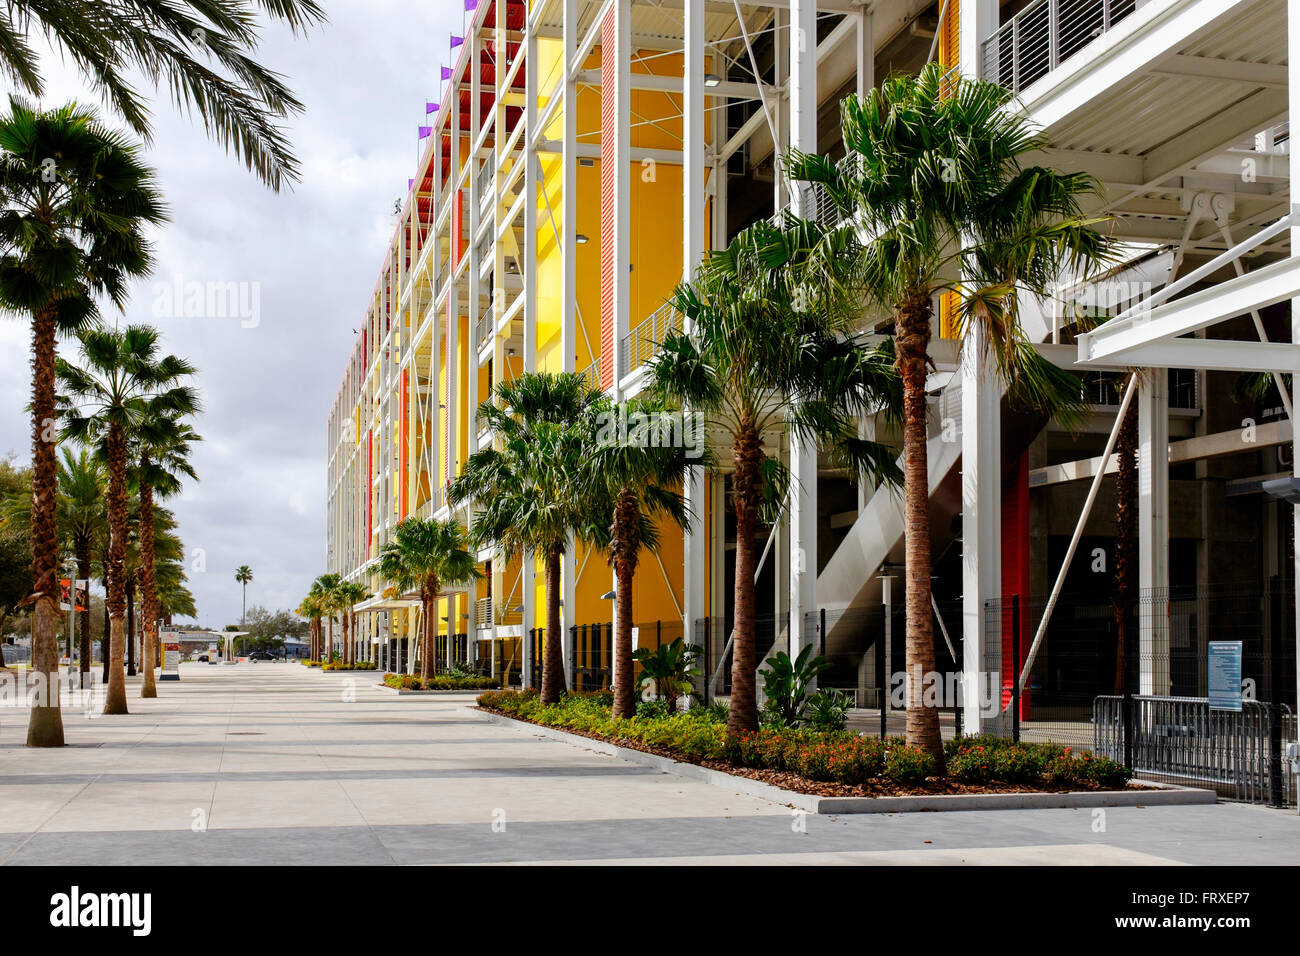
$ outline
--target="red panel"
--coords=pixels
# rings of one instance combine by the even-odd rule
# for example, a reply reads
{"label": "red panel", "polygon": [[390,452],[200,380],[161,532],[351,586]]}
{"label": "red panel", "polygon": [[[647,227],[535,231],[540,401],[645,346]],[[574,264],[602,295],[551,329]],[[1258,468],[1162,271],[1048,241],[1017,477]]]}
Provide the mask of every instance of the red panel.
{"label": "red panel", "polygon": [[372,430],[367,430],[367,448],[366,455],[367,467],[365,487],[366,497],[366,534],[362,552],[366,557],[370,557],[373,528],[373,451]]}
{"label": "red panel", "polygon": [[462,255],[463,225],[463,198],[459,190],[452,198],[452,227],[451,248],[453,259],[453,269],[459,265]]}
{"label": "red panel", "polygon": [[399,520],[405,519],[407,513],[408,481],[408,405],[409,378],[403,374],[400,404],[399,455]]}
{"label": "red panel", "polygon": [[[1003,672],[1002,677],[1002,703],[1004,708],[1010,704],[1013,684],[1022,669],[1032,639],[1030,601],[1029,457],[1027,449],[1003,477],[1001,509],[1002,647]],[[1012,605],[1015,594],[1020,596],[1019,660],[1014,660],[1012,635],[1013,619]],[[1020,702],[1020,716],[1022,720],[1030,717],[1030,694],[1027,686]]]}
{"label": "red panel", "polygon": [[[601,328],[600,383],[605,390],[614,386],[614,341],[616,325],[614,282],[617,218],[617,130],[616,93],[617,67],[616,56],[610,55],[615,48],[615,8],[611,8],[602,24],[602,55],[601,72],[602,94],[601,131]],[[575,200],[565,196],[566,220],[573,215],[568,211],[576,206]],[[576,225],[566,222],[566,228],[572,230]]]}

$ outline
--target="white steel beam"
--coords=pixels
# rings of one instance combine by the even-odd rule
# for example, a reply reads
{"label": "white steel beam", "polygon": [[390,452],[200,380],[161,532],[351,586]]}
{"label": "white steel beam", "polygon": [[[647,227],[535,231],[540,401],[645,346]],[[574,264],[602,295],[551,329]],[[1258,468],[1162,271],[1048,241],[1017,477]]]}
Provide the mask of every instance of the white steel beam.
{"label": "white steel beam", "polygon": [[1169,464],[1167,371],[1159,369],[1138,376],[1139,480],[1138,543],[1139,569],[1140,694],[1168,695],[1170,689],[1167,603],[1169,583],[1168,564]]}
{"label": "white steel beam", "polygon": [[[814,614],[817,604],[816,587],[818,567],[817,488],[817,447],[815,441],[792,430],[789,441],[790,475],[789,630],[789,652],[792,659],[806,646],[816,644],[816,629],[805,627],[805,616]],[[816,54],[817,0],[792,0],[789,17],[789,146],[811,154],[817,152],[817,119],[818,99]],[[808,190],[800,184],[789,183],[792,210],[796,216],[807,216]],[[778,184],[786,177],[776,176]]]}
{"label": "white steel beam", "polygon": [[[1300,103],[1300,0],[1287,0],[1288,72],[1289,103]],[[1289,152],[1290,194],[1294,200],[1300,187],[1300,150],[1292,148]],[[1300,345],[1300,297],[1291,297],[1291,320],[1292,342]],[[1295,263],[1300,252],[1300,227],[1294,226],[1290,230],[1290,261]],[[1300,541],[1300,506],[1293,506],[1294,517],[1293,540]],[[1300,581],[1300,548],[1293,548],[1295,581]],[[1293,408],[1300,400],[1300,375],[1293,378]],[[1300,449],[1293,440],[1292,457],[1296,476],[1300,476],[1300,457],[1295,453]],[[1300,654],[1300,615],[1296,615],[1295,630],[1296,653]],[[1298,701],[1300,701],[1300,667],[1296,667],[1296,674]]]}
{"label": "white steel beam", "polygon": [[1177,337],[1291,298],[1300,293],[1300,259],[1291,256],[1175,300],[1108,321],[1093,331],[1079,336],[1079,365],[1114,364],[1121,361],[1130,364],[1125,357],[1129,351]]}
{"label": "white steel beam", "polygon": [[[684,13],[685,51],[682,83],[683,137],[682,159],[683,169],[683,282],[694,280],[697,266],[705,251],[705,134],[708,115],[705,111],[705,0],[686,0]],[[683,611],[685,643],[698,643],[693,628],[705,617],[707,577],[705,558],[705,517],[704,468],[692,467],[683,486],[688,518],[684,539],[683,562]]]}
{"label": "white steel beam", "polygon": [[[981,678],[986,671],[1015,670],[1013,661],[1002,667],[996,653],[1001,647],[1000,631],[990,626],[987,603],[1001,599],[1001,388],[976,325],[967,334],[960,367],[961,392],[962,600],[962,712],[964,733],[978,733],[982,727],[982,716],[978,705]],[[977,0],[963,4],[959,21],[959,59],[962,76],[977,77],[980,65],[979,45],[998,28],[997,0]]]}

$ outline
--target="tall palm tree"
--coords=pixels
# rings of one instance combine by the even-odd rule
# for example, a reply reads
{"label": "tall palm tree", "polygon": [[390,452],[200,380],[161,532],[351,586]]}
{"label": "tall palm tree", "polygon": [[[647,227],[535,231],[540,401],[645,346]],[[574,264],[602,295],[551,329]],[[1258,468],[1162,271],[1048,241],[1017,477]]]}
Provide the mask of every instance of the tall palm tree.
{"label": "tall palm tree", "polygon": [[820,236],[813,224],[787,217],[779,224],[759,223],[741,232],[727,249],[711,251],[700,265],[695,282],[679,286],[670,301],[689,321],[690,332],[669,333],[651,364],[652,388],[705,416],[710,429],[729,434],[732,447],[732,501],[736,518],[732,692],[728,731],[732,736],[757,729],[755,637],[755,533],[761,518],[775,520],[790,479],[781,461],[766,451],[764,434],[784,430],[805,436],[863,480],[897,483],[898,471],[891,447],[857,437],[856,419],[860,415],[889,410],[896,404],[897,380],[888,348],[869,349],[849,330],[855,314],[837,271],[855,241],[850,232]]}
{"label": "tall palm tree", "polygon": [[[106,471],[101,461],[86,449],[80,449],[76,454],[65,448],[62,452],[58,468],[58,517],[76,564],[76,578],[87,581],[91,575],[94,546],[107,527],[107,515],[104,504],[106,485]],[[80,615],[80,661],[79,670],[83,677],[90,671],[90,609],[88,601]]]}
{"label": "tall palm tree", "polygon": [[355,623],[355,606],[368,598],[370,594],[366,588],[358,582],[343,582],[336,591],[342,613],[344,633],[343,663],[349,665],[355,663],[354,627]]}
{"label": "tall palm tree", "polygon": [[[57,650],[54,637],[57,619],[56,429],[56,335],[86,328],[97,318],[96,295],[122,307],[130,278],[147,274],[152,260],[143,229],[166,219],[150,170],[140,162],[138,147],[99,124],[92,113],[72,104],[51,111],[36,111],[11,96],[9,113],[0,118],[0,309],[30,318],[32,327],[32,379],[33,495],[31,544],[33,553],[33,665],[48,688],[57,672]],[[28,746],[61,746],[63,741],[62,723],[55,695],[31,708]]]}
{"label": "tall palm tree", "polygon": [[259,10],[273,22],[286,25],[296,36],[326,18],[316,0],[180,0],[165,3],[149,0],[11,0],[0,20],[0,70],[27,93],[40,97],[43,89],[39,58],[28,39],[38,35],[62,53],[141,138],[152,138],[148,102],[134,86],[138,74],[169,91],[175,107],[198,114],[206,131],[275,190],[298,177],[298,167],[283,129],[283,120],[303,110],[280,76],[252,58],[260,43]]}
{"label": "tall palm tree", "polygon": [[[850,95],[841,103],[844,159],[793,153],[788,165],[794,179],[819,185],[850,222],[844,226],[868,237],[856,262],[864,293],[893,318],[898,367],[903,384],[904,492],[906,572],[906,672],[930,673],[934,669],[925,387],[935,299],[944,292],[957,295],[961,336],[974,334],[996,373],[1033,406],[1055,393],[1068,394],[1067,374],[1040,360],[1017,321],[1020,294],[1047,295],[1062,272],[1083,276],[1110,260],[1109,242],[1082,213],[1083,200],[1097,191],[1091,176],[1024,165],[1048,143],[1012,106],[1013,92],[982,80],[946,77],[944,68],[931,63],[916,77],[896,76],[862,98]],[[907,741],[933,755],[941,771],[943,758],[937,709],[924,706],[920,685],[908,687]]]}
{"label": "tall palm tree", "polygon": [[246,616],[246,592],[247,584],[252,582],[254,578],[253,570],[248,565],[242,565],[234,571],[234,579],[241,584],[243,593],[243,604],[241,612],[241,627],[244,627]]}
{"label": "tall palm tree", "polygon": [[319,661],[321,630],[321,620],[326,612],[320,595],[308,594],[302,601],[297,609],[298,614],[309,621],[310,647],[310,659]]}
{"label": "tall palm tree", "polygon": [[493,431],[501,447],[484,449],[468,457],[461,474],[448,484],[448,499],[454,506],[472,500],[478,509],[471,534],[475,545],[493,544],[507,561],[514,555],[541,554],[545,568],[546,606],[541,696],[544,703],[557,702],[564,688],[560,612],[562,559],[572,536],[584,537],[589,533],[594,502],[583,473],[595,444],[595,411],[603,393],[588,386],[579,374],[530,372],[497,383],[490,398],[478,407],[478,419]]}
{"label": "tall palm tree", "polygon": [[327,617],[328,632],[327,636],[328,648],[321,647],[320,660],[327,661],[331,659],[334,651],[334,619],[337,612],[336,590],[342,582],[342,578],[338,573],[328,572],[319,576],[313,583],[310,594],[320,600],[322,610]]}
{"label": "tall palm tree", "polygon": [[666,519],[685,529],[689,517],[681,491],[689,465],[703,467],[703,461],[691,462],[681,439],[686,437],[675,426],[683,414],[660,401],[639,399],[618,406],[606,405],[597,413],[618,421],[638,422],[637,432],[632,434],[606,429],[609,439],[599,442],[589,459],[591,480],[596,483],[596,493],[606,499],[606,506],[593,515],[594,535],[606,552],[616,579],[615,591],[614,682],[613,716],[634,717],[636,698],[633,676],[632,630],[634,618],[632,594],[635,576],[642,548],[659,549],[659,522]]}
{"label": "tall palm tree", "polygon": [[141,615],[143,619],[143,676],[141,698],[157,697],[154,668],[157,661],[158,609],[155,558],[155,496],[165,498],[179,493],[183,476],[197,481],[197,476],[189,460],[191,443],[202,439],[181,417],[165,410],[158,410],[151,407],[142,418],[133,436],[132,446],[135,454],[135,465],[132,471],[139,504],[139,518]]}
{"label": "tall palm tree", "polygon": [[110,669],[105,714],[127,714],[124,675],[121,667],[124,644],[125,588],[124,559],[128,529],[128,439],[148,414],[191,415],[199,408],[196,391],[180,382],[194,373],[194,367],[176,355],[160,355],[158,331],[148,326],[132,324],[121,330],[100,329],[83,332],[80,337],[81,366],[59,360],[59,379],[68,398],[65,432],[72,438],[101,443],[107,460],[109,480],[107,503],[110,529],[108,599],[110,623]]}
{"label": "tall palm tree", "polygon": [[407,518],[397,526],[391,539],[379,553],[378,571],[398,595],[418,589],[422,616],[421,677],[427,681],[435,672],[434,652],[436,624],[436,600],[445,586],[471,583],[480,577],[476,558],[469,549],[471,537],[453,517],[443,520]]}

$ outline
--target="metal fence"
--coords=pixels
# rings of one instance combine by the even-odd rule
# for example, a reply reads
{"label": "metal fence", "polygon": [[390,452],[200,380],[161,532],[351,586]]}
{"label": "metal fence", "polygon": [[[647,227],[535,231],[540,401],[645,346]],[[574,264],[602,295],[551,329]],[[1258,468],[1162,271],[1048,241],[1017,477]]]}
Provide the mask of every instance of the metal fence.
{"label": "metal fence", "polygon": [[1288,706],[1242,700],[1241,712],[1211,709],[1208,697],[1098,696],[1092,709],[1093,751],[1128,765],[1143,777],[1181,784],[1209,787],[1232,799],[1280,806],[1295,803],[1291,775],[1284,765],[1282,741],[1295,737],[1295,717]]}
{"label": "metal fence", "polygon": [[1136,10],[1135,0],[1038,0],[1024,8],[982,45],[982,77],[1019,93]]}

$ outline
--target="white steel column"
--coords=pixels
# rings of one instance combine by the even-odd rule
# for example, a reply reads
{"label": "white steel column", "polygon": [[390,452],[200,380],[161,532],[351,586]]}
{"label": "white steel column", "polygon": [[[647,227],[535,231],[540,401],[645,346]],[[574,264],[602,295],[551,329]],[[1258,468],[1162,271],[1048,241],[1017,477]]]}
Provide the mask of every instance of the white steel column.
{"label": "white steel column", "polygon": [[[706,119],[704,89],[705,63],[705,0],[686,0],[684,41],[683,120],[683,281],[692,281],[704,250],[705,179],[707,170],[705,162],[705,139]],[[686,644],[697,643],[703,638],[693,630],[705,617],[707,576],[705,561],[705,488],[703,468],[691,468],[684,489],[689,518],[684,540],[683,591],[683,632]]]}
{"label": "white steel column", "polygon": [[[1290,104],[1300,103],[1300,0],[1288,0],[1287,7],[1288,29],[1288,83]],[[1300,150],[1292,148],[1289,152],[1289,175],[1291,186],[1291,208],[1293,215],[1297,207],[1296,199],[1300,184]],[[1292,342],[1300,345],[1300,297],[1291,300]],[[1300,227],[1291,227],[1290,232],[1290,255],[1300,255]],[[1292,457],[1296,476],[1300,476],[1300,435],[1293,439]],[[1300,407],[1300,377],[1293,377],[1293,407]],[[1300,506],[1293,506],[1295,541],[1300,541]],[[1297,614],[1296,625],[1296,660],[1300,662],[1300,614]],[[1293,548],[1296,563],[1294,581],[1300,582],[1300,548]],[[1296,666],[1297,702],[1300,702],[1300,664]]]}
{"label": "white steel column", "polygon": [[[578,0],[564,0],[561,65],[564,75],[564,91],[562,125],[562,279],[563,301],[561,320],[561,353],[559,363],[552,363],[551,367],[568,373],[576,370],[576,325],[578,318],[576,302],[577,286],[576,269],[578,134],[578,89],[570,62],[582,39],[579,29]],[[561,577],[562,605],[560,612],[562,659],[566,687],[573,687],[570,627],[575,623],[576,577],[575,547],[571,538],[562,561]]]}
{"label": "white steel column", "polygon": [[[792,431],[789,438],[791,479],[789,526],[790,531],[789,574],[789,653],[793,659],[808,644],[817,644],[816,627],[805,627],[805,616],[815,613],[818,544],[817,523],[817,450],[816,443]],[[817,125],[816,0],[790,0],[789,84],[790,146],[808,153],[817,151]],[[804,188],[790,184],[792,208],[796,216],[810,215],[812,210],[806,207],[807,194]],[[782,158],[777,155],[778,180],[782,180]]]}
{"label": "white steel column", "polygon": [[1140,694],[1167,695],[1170,689],[1167,606],[1168,596],[1168,524],[1169,486],[1167,370],[1158,368],[1148,370],[1138,381],[1139,474],[1138,549],[1139,554]]}
{"label": "white steel column", "polygon": [[[990,625],[989,603],[1001,599],[1001,477],[1000,390],[997,374],[988,363],[980,336],[974,328],[968,333],[961,361],[962,531],[963,604],[962,611],[962,709],[964,733],[977,733],[981,730],[980,693],[982,674],[992,687],[1001,687],[1000,628]],[[964,76],[977,75],[979,43],[997,29],[998,12],[996,0],[969,0],[961,5],[959,28],[960,68]]]}
{"label": "white steel column", "polygon": [[[523,275],[524,291],[523,368],[527,371],[536,371],[537,287],[536,283],[538,219],[538,189],[540,178],[540,158],[532,143],[537,123],[538,72],[537,65],[537,39],[531,25],[527,25],[525,72],[525,103],[524,116],[525,128],[521,136],[524,164],[524,260]],[[507,377],[502,369],[497,378],[503,380]]]}
{"label": "white steel column", "polygon": [[873,18],[871,9],[865,7],[859,11],[857,23],[858,55],[857,94],[860,99],[864,97],[875,87],[874,66],[874,41]]}

